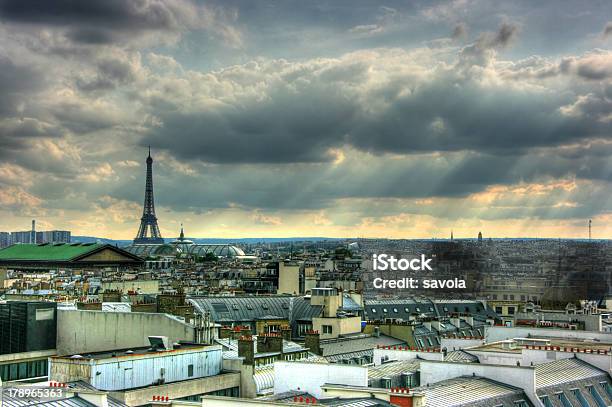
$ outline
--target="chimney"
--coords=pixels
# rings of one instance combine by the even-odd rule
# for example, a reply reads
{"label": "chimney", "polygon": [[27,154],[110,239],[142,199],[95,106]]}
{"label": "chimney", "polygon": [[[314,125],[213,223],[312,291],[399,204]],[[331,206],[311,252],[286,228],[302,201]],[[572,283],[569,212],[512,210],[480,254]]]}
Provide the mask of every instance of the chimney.
{"label": "chimney", "polygon": [[266,334],[261,334],[257,336],[257,353],[266,353],[277,352],[282,354],[283,350],[283,339],[281,335],[276,333],[270,333]]}
{"label": "chimney", "polygon": [[285,325],[281,326],[281,334],[283,339],[287,341],[291,341],[292,337],[292,331],[290,326],[288,325]]}
{"label": "chimney", "polygon": [[389,400],[390,404],[400,407],[426,407],[426,399],[424,393],[417,393],[411,392],[409,389],[397,388],[395,389],[391,389],[390,399]]}
{"label": "chimney", "polygon": [[232,330],[231,328],[227,326],[224,326],[220,328],[219,338],[221,339],[225,339],[230,338],[232,334]]}
{"label": "chimney", "polygon": [[243,364],[247,365],[254,366],[255,353],[253,337],[249,336],[243,336],[238,339],[238,356],[244,358]]}
{"label": "chimney", "polygon": [[306,332],[305,337],[305,347],[308,348],[312,352],[318,355],[322,356],[322,350],[320,344],[320,336],[319,331],[315,331],[311,330]]}

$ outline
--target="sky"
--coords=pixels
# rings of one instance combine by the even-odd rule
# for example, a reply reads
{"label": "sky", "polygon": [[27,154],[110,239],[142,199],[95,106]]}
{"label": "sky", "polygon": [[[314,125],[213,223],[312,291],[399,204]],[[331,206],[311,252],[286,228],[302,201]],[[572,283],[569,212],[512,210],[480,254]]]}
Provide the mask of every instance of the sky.
{"label": "sky", "polygon": [[306,236],[420,238],[476,237],[480,230],[485,237],[588,237],[587,220],[593,220],[593,238],[612,238],[612,10],[608,1],[502,1],[480,0],[428,1],[293,1],[87,0],[0,0],[0,231],[27,230],[35,217],[39,229],[70,229],[74,234],[120,239],[134,238],[142,212],[147,148],[152,147],[156,209],[162,237],[176,237],[183,222],[187,236],[219,238]]}

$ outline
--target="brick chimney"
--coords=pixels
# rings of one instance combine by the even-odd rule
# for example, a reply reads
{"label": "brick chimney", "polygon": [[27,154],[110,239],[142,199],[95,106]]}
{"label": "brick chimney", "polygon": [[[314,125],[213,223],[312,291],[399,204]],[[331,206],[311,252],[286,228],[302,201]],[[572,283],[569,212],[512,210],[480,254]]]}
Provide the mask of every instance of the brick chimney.
{"label": "brick chimney", "polygon": [[253,366],[255,357],[255,344],[252,336],[243,336],[238,339],[238,356],[244,358],[243,364]]}
{"label": "brick chimney", "polygon": [[224,339],[231,338],[232,334],[232,328],[228,326],[224,326],[220,328],[219,337],[220,339]]}
{"label": "brick chimney", "polygon": [[318,355],[322,356],[322,350],[320,344],[320,336],[319,331],[315,331],[311,330],[306,332],[305,337],[305,347],[308,348],[312,352]]}
{"label": "brick chimney", "polygon": [[292,337],[292,331],[290,326],[288,325],[284,325],[282,326],[281,327],[281,334],[284,340],[291,341]]}
{"label": "brick chimney", "polygon": [[278,352],[281,353],[283,352],[283,339],[281,334],[273,333],[266,334],[262,334],[258,335],[257,340],[257,352],[260,353]]}

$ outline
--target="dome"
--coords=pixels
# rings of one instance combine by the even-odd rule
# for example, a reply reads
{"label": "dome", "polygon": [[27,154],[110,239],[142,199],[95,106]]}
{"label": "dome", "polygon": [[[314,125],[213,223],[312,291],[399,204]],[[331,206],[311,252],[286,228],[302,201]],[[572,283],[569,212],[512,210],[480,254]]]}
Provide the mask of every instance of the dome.
{"label": "dome", "polygon": [[224,244],[194,244],[189,247],[188,253],[197,256],[204,256],[208,253],[212,253],[218,257],[224,257],[229,258],[243,256],[245,255],[244,251],[238,247],[232,245]]}
{"label": "dome", "polygon": [[123,249],[129,252],[140,257],[174,256],[178,255],[181,251],[178,247],[168,244],[133,244]]}

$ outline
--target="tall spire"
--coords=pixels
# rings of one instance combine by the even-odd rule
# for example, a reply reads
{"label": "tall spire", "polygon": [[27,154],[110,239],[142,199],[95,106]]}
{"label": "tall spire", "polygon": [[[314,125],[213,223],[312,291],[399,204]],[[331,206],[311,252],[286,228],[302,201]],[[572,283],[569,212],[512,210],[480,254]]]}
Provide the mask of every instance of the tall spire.
{"label": "tall spire", "polygon": [[149,148],[149,154],[146,160],[147,168],[146,174],[145,197],[144,201],[143,214],[141,218],[141,222],[138,233],[133,243],[150,244],[163,244],[164,240],[161,236],[158,225],[154,205],[153,182],[153,174],[152,170],[153,160],[150,151],[150,145]]}
{"label": "tall spire", "polygon": [[181,229],[180,233],[179,240],[182,240],[180,241],[184,240],[184,236],[183,223],[181,223]]}

